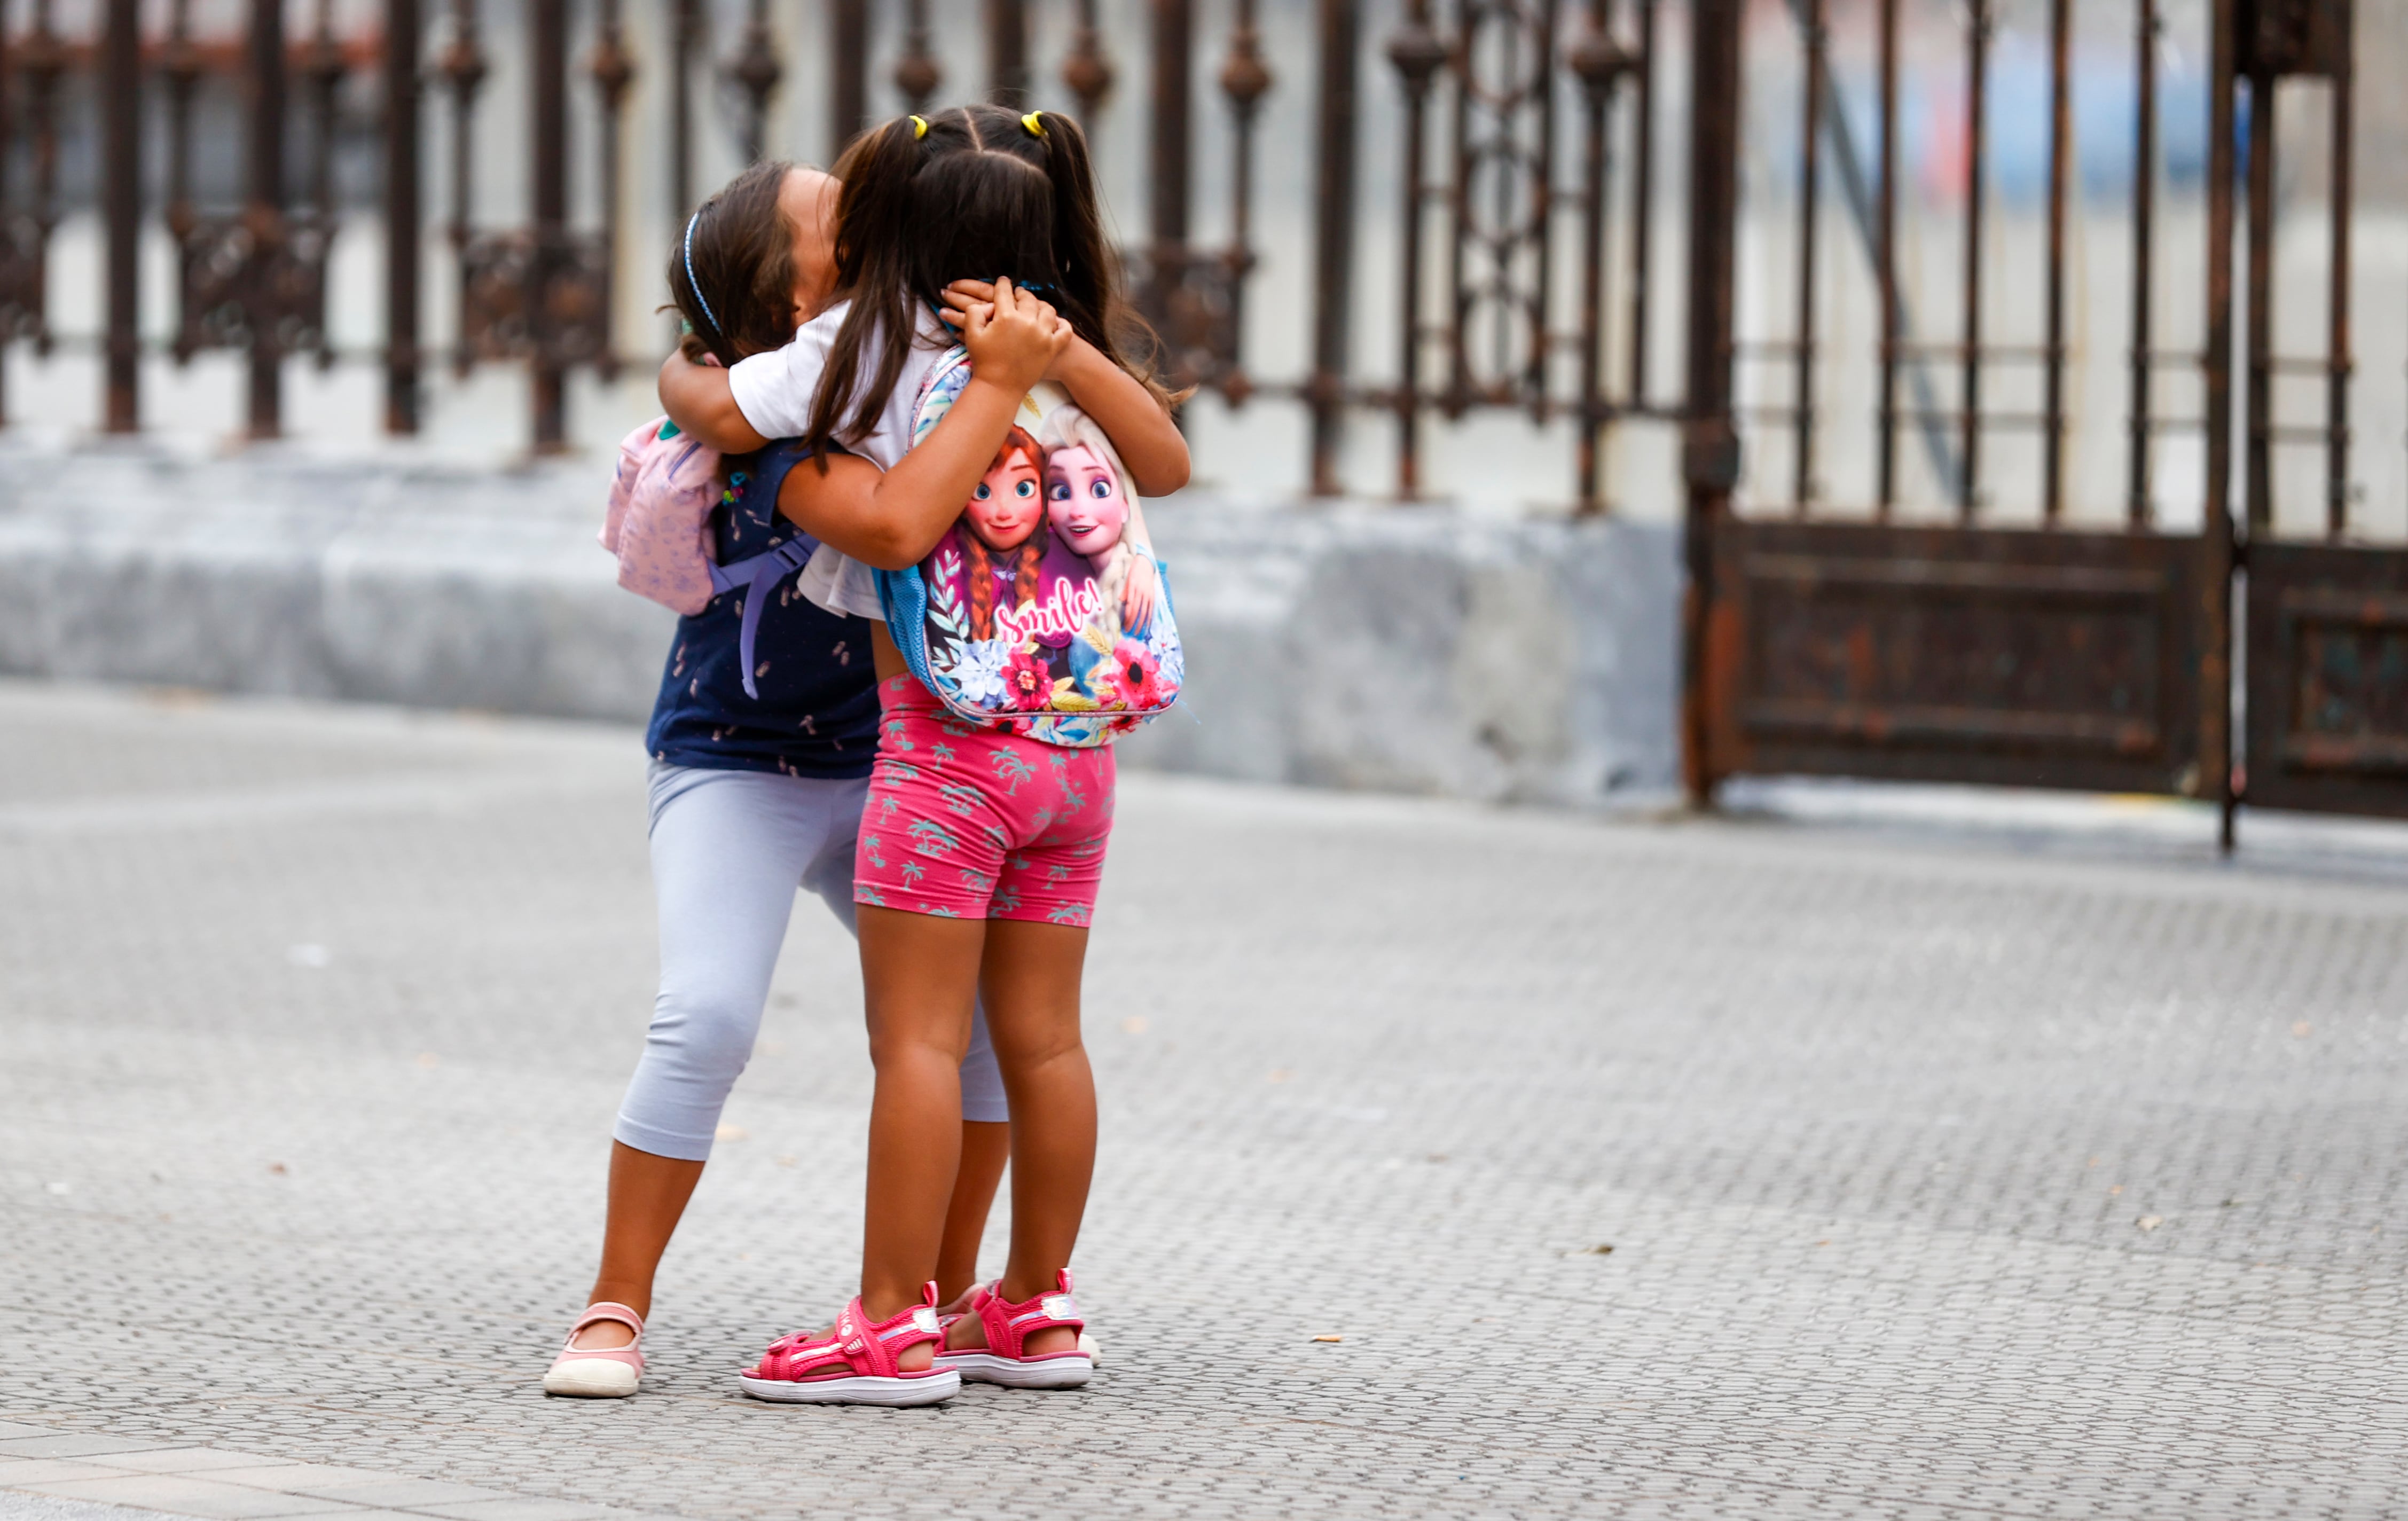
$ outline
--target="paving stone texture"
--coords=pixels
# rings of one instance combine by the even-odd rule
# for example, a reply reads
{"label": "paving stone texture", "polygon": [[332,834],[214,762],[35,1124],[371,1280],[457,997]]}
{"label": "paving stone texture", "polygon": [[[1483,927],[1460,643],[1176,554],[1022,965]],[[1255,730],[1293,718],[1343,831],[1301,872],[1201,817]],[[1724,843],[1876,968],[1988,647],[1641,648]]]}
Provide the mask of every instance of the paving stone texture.
{"label": "paving stone texture", "polygon": [[548,1401],[536,1383],[594,1267],[608,1126],[648,1016],[654,958],[637,739],[623,729],[0,686],[0,1484],[21,1505],[74,1501],[204,1514],[574,1521],[609,1512],[696,1516],[2383,1517],[2407,1514],[2408,859],[2376,854],[2214,859],[2195,845],[2051,849],[2021,838],[1729,820],[1654,823],[1143,778],[1127,786],[1093,954],[1088,1026],[1105,1107],[1103,1154],[1079,1270],[1107,1366],[1083,1393],[970,1392],[934,1412],[814,1410],[747,1402],[730,1374],[770,1338],[831,1310],[853,1284],[867,1069],[851,946],[814,904],[799,908],[762,1044],[661,1284],[644,1395],[629,1402]]}

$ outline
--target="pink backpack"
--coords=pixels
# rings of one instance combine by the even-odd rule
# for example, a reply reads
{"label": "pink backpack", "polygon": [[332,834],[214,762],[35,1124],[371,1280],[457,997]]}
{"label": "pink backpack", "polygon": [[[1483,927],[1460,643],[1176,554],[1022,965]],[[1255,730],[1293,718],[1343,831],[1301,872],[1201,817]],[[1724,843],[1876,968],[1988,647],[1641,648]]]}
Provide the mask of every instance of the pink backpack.
{"label": "pink backpack", "polygon": [[638,427],[623,440],[599,542],[619,560],[618,581],[623,587],[690,617],[703,611],[715,593],[709,517],[720,496],[718,452],[681,434],[664,417]]}
{"label": "pink backpack", "polygon": [[[716,595],[744,591],[739,627],[739,658],[746,695],[757,698],[755,649],[759,624],[775,583],[801,569],[820,545],[810,534],[796,532],[772,549],[724,567],[716,563],[710,520],[714,508],[747,484],[746,472],[735,472],[724,488],[718,479],[721,454],[681,433],[664,417],[634,430],[623,442],[599,540],[619,561],[619,584],[689,617],[702,614]],[[796,441],[771,448],[798,458],[810,452]]]}

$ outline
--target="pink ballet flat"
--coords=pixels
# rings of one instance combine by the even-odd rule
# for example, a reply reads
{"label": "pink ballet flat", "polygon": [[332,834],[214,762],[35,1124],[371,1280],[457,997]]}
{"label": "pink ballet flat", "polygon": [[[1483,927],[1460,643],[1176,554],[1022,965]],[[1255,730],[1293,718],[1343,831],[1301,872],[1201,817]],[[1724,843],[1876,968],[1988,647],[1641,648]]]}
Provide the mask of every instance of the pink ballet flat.
{"label": "pink ballet flat", "polygon": [[941,1342],[935,1284],[924,1286],[923,1301],[886,1320],[872,1323],[856,1296],[845,1308],[829,1333],[796,1333],[772,1343],[754,1366],[738,1376],[744,1391],[755,1399],[781,1402],[840,1403],[902,1407],[937,1403],[960,1392],[961,1376],[940,1363],[914,1373],[899,1368],[901,1354],[917,1345]]}
{"label": "pink ballet flat", "polygon": [[[588,1306],[572,1327],[563,1349],[542,1381],[546,1394],[580,1398],[624,1398],[637,1394],[644,1362],[640,1345],[645,1327],[641,1317],[626,1306],[611,1302],[598,1302]],[[580,1348],[574,1345],[576,1337],[586,1327],[604,1321],[626,1325],[635,1333],[635,1342],[619,1348]]]}
{"label": "pink ballet flat", "polygon": [[[978,1316],[987,1343],[984,1347],[939,1351],[935,1365],[956,1371],[965,1380],[1025,1388],[1068,1388],[1082,1385],[1092,1377],[1096,1359],[1075,1303],[1070,1272],[1064,1269],[1057,1273],[1057,1289],[1017,1303],[1001,1300],[993,1284],[972,1290],[968,1313]],[[1040,1330],[1067,1327],[1079,1332],[1079,1344],[1066,1351],[1033,1356],[1025,1352],[1026,1339]]]}

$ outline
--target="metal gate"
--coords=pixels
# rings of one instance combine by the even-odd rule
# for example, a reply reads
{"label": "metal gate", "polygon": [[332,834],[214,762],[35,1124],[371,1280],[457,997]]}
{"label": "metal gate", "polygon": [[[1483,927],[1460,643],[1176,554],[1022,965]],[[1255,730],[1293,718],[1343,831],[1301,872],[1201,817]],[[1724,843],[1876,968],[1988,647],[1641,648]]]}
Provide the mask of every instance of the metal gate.
{"label": "metal gate", "polygon": [[[2199,193],[2185,204],[2169,162],[2168,0],[1971,0],[1945,12],[1955,36],[1905,35],[1901,0],[1788,0],[1798,107],[1787,329],[1770,342],[1734,328],[1742,29],[1700,25],[1692,234],[1700,285],[1691,309],[1684,736],[1689,787],[1701,801],[1734,773],[1810,773],[2177,794],[2223,802],[2228,844],[2234,804],[2408,815],[2408,546],[2373,542],[2354,517],[2349,408],[2354,32],[2351,0],[2217,0],[2192,15],[2208,62]],[[2075,37],[2095,59],[2104,11],[2129,28],[2129,187],[2120,205],[2128,310],[2116,479],[2076,478],[2067,456],[2084,350],[2074,325]],[[1916,198],[1898,85],[1905,49],[1961,49],[1960,185],[1951,206]],[[2277,279],[2279,105],[2302,88],[2319,115],[2329,246],[2320,266]],[[1818,336],[1845,282],[1829,263],[1852,264],[1870,291],[1878,344],[1855,358],[1872,406],[1859,428],[1861,495],[1828,491],[1821,466],[1852,420],[1828,400],[1852,357]],[[2028,168],[2020,226],[1995,144],[2001,55],[2027,60],[2024,99],[2045,101],[2044,150]],[[1840,21],[1867,23],[1873,132],[1869,152],[1852,131]],[[2303,524],[2277,489],[2306,450],[2321,451],[2321,508]],[[2321,308],[2321,353],[2279,352],[2285,307]],[[2204,504],[2183,503],[2163,489],[2169,449],[2186,450]],[[2314,383],[2322,413],[2313,425],[2283,422],[2286,380]],[[2188,314],[2169,309],[2186,276],[2201,279],[2194,347],[2170,345]],[[2246,246],[2245,330],[2235,343],[2235,241]],[[2001,11],[2039,31],[2002,54]],[[2198,406],[2170,410],[2160,394],[2192,376]],[[1749,500],[1735,500],[1742,438],[1755,467]],[[2246,513],[2229,509],[2238,445]],[[1915,308],[1935,288],[1952,298],[1945,315]],[[2027,331],[2000,335],[2001,309]]]}

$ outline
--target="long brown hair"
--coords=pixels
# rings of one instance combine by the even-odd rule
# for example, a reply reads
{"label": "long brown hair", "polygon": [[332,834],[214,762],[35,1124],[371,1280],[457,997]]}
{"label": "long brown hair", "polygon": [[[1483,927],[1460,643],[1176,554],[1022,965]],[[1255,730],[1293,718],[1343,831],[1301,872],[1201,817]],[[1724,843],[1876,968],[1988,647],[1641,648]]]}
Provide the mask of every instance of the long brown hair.
{"label": "long brown hair", "polygon": [[1051,302],[1082,337],[1143,382],[1167,408],[1172,398],[1153,374],[1157,340],[1122,292],[1117,257],[1107,240],[1087,144],[1075,119],[1049,110],[1024,118],[1004,108],[981,103],[928,116],[924,133],[909,116],[891,121],[858,138],[833,171],[841,183],[835,247],[836,297],[852,303],[831,348],[808,436],[815,450],[870,427],[888,403],[919,325],[918,314],[953,280],[1008,278]]}
{"label": "long brown hair", "polygon": [[[1039,593],[1040,567],[1050,541],[1047,515],[1041,498],[1046,458],[1044,450],[1026,429],[1014,425],[1008,432],[989,472],[1017,452],[1029,461],[1038,478],[1041,497],[1032,535],[1012,552],[1014,608],[1035,600]],[[962,524],[968,585],[968,617],[970,636],[975,640],[994,638],[995,583],[995,555],[965,517]]]}
{"label": "long brown hair", "polygon": [[667,263],[668,286],[674,306],[687,324],[680,349],[697,364],[707,352],[727,366],[749,354],[777,350],[794,339],[796,324],[794,253],[796,229],[779,203],[784,181],[795,166],[786,161],[767,161],[752,165],[702,203],[671,249]]}

